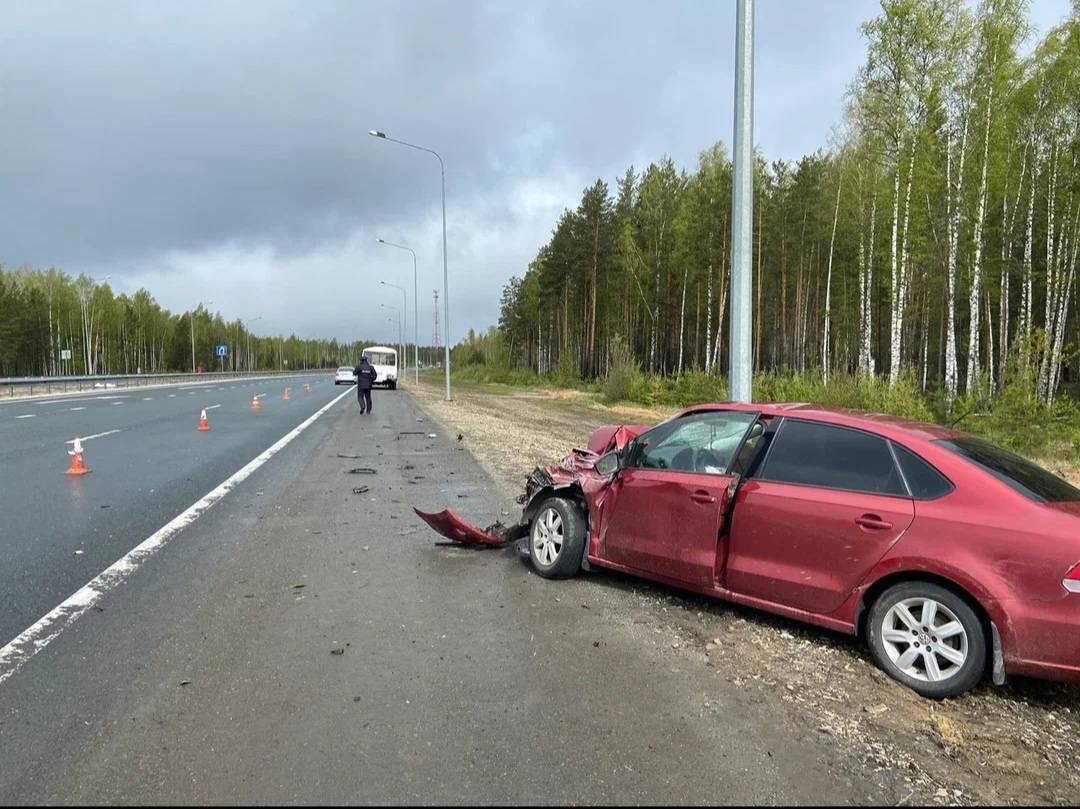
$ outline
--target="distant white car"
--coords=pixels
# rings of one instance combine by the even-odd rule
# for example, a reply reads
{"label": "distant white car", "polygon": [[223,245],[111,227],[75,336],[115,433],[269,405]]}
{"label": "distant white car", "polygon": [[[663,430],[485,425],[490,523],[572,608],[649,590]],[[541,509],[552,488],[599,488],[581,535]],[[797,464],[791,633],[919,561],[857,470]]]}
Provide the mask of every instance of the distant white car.
{"label": "distant white car", "polygon": [[335,377],[335,385],[340,384],[355,384],[356,380],[353,367],[343,366],[337,369]]}

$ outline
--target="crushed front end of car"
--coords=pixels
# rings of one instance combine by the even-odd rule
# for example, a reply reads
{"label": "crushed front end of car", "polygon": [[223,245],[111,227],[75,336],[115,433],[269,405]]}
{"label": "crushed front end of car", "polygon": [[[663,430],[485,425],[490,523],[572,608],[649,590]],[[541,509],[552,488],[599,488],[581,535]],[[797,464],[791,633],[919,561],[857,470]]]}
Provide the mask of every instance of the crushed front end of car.
{"label": "crushed front end of car", "polygon": [[540,503],[550,495],[565,492],[580,500],[587,516],[598,511],[604,491],[612,478],[611,474],[602,474],[596,470],[596,461],[611,451],[621,452],[629,442],[647,429],[648,425],[609,425],[598,428],[591,435],[586,448],[575,448],[562,460],[544,467],[536,467],[526,479],[524,490],[517,500],[523,507],[521,518],[515,525],[506,526],[498,522],[482,530],[464,520],[450,508],[437,512],[426,512],[414,507],[415,513],[440,535],[460,544],[480,548],[497,548],[522,539],[528,535],[530,524]]}

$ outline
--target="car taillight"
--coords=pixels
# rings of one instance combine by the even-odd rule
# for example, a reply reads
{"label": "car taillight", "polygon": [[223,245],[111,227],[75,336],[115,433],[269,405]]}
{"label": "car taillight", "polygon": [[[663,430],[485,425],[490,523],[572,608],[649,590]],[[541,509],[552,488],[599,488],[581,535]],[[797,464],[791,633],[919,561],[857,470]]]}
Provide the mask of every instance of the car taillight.
{"label": "car taillight", "polygon": [[1069,570],[1062,582],[1065,589],[1072,593],[1080,593],[1080,564],[1077,564]]}

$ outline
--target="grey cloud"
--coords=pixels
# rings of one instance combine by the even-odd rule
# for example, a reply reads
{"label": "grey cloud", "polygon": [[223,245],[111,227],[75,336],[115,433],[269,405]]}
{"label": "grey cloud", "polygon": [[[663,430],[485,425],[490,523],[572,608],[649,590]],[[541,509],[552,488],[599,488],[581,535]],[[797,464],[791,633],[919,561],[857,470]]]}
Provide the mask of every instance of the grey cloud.
{"label": "grey cloud", "polygon": [[[140,2],[27,2],[0,4],[0,105],[4,137],[0,158],[0,262],[110,273],[121,291],[145,283],[165,305],[183,310],[202,294],[228,317],[253,316],[256,304],[268,329],[351,338],[386,324],[358,315],[354,296],[368,294],[381,277],[411,275],[399,257],[372,245],[377,235],[414,244],[421,256],[421,337],[430,336],[430,291],[441,284],[438,168],[433,158],[367,137],[372,127],[440,149],[447,161],[454,338],[495,321],[500,284],[525,268],[563,206],[574,206],[579,189],[598,175],[612,181],[631,161],[639,166],[667,152],[688,168],[712,141],[730,141],[734,6],[731,2],[387,2]],[[757,141],[769,156],[793,158],[824,145],[863,50],[857,24],[875,12],[875,2],[758,1]],[[219,293],[202,293],[204,283],[219,285]]]}

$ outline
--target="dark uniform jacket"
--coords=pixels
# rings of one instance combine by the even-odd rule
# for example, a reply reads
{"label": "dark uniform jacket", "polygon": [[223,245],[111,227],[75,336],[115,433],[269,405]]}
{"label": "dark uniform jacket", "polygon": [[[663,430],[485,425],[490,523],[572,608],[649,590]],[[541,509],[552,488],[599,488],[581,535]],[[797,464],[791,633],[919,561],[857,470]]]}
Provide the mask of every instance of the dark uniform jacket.
{"label": "dark uniform jacket", "polygon": [[362,390],[371,390],[377,378],[377,370],[368,362],[362,362],[354,368],[354,374],[356,377],[358,388]]}

